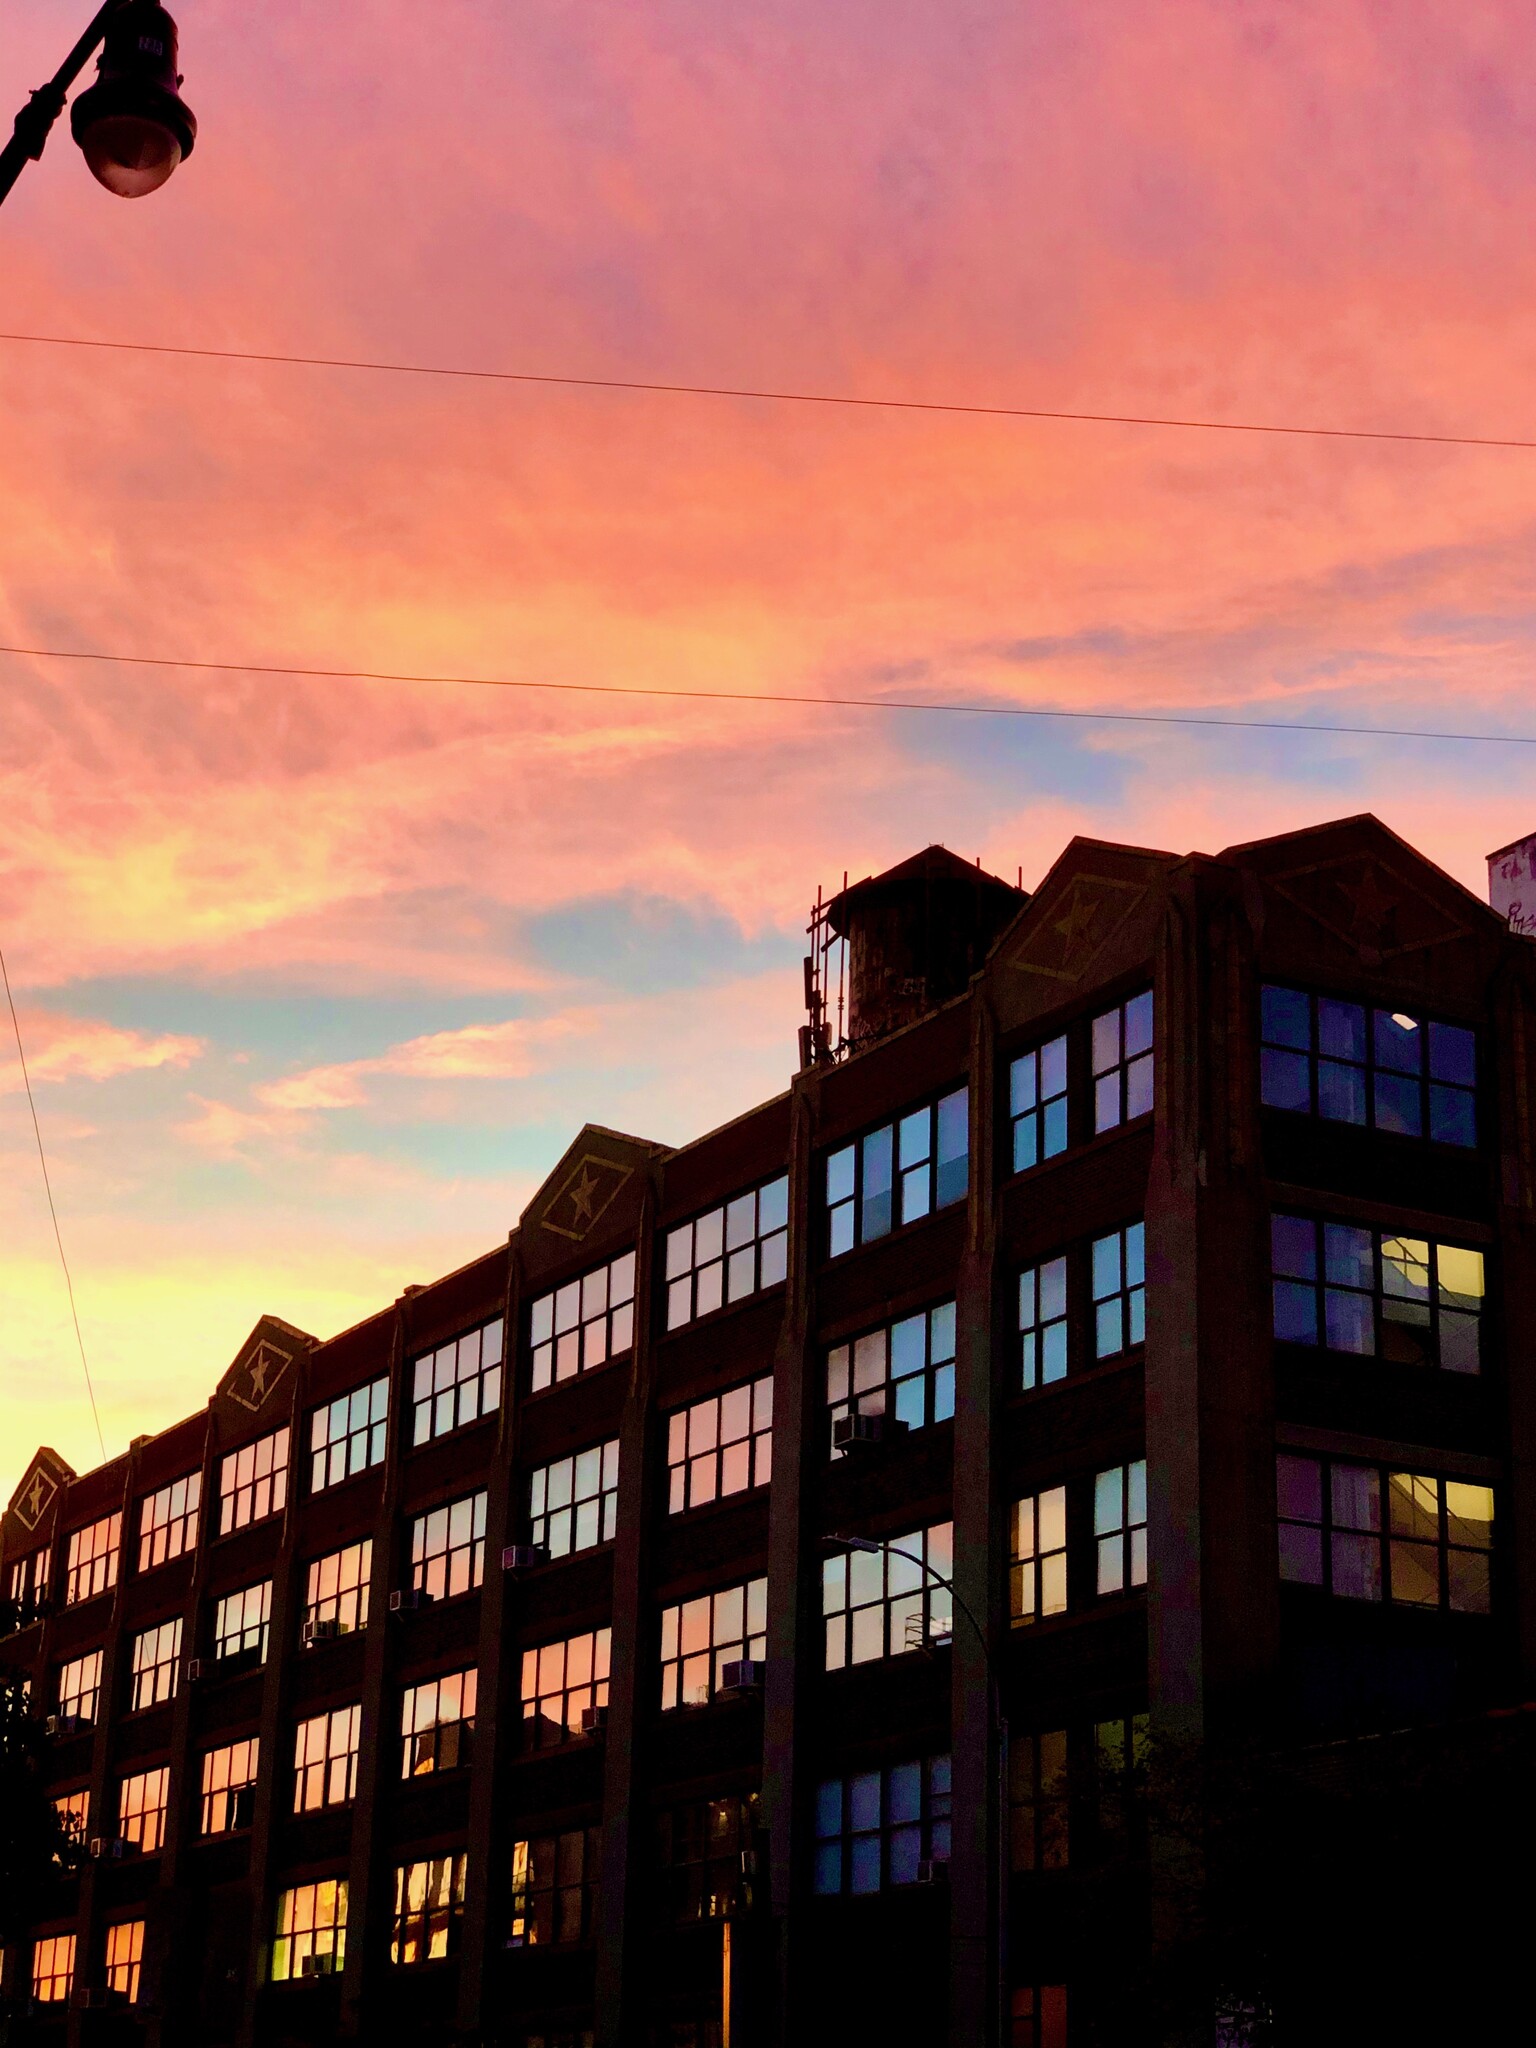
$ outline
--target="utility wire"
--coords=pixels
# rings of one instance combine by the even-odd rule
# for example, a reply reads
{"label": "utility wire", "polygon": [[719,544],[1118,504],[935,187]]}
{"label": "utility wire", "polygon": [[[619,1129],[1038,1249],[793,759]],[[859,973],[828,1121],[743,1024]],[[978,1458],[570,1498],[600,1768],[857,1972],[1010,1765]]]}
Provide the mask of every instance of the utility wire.
{"label": "utility wire", "polygon": [[1050,708],[1027,705],[858,697],[748,690],[682,689],[656,685],[583,683],[517,678],[375,671],[36,648],[0,643],[0,653],[30,658],[183,669],[200,672],[540,691],[556,693],[732,703],[763,703],[807,707],[1045,719],[1363,737],[1536,746],[1536,734],[1471,732],[1416,728],[1342,725],[1323,722],[1224,718],[1195,714]]}
{"label": "utility wire", "polygon": [[159,344],[0,331],[0,341],[260,364],[300,366],[553,387],[1005,419],[1187,430],[1240,434],[1524,451],[1536,450],[1536,439],[1110,413],[780,389],[555,374]]}
{"label": "utility wire", "polygon": [[47,1200],[69,1300],[70,1309],[102,1459],[106,1461],[107,1453],[77,1310],[71,1275],[63,1244],[30,1078],[26,1062],[18,1017],[2,949],[0,949],[0,972],[12,1020],[19,1060],[32,1122]]}

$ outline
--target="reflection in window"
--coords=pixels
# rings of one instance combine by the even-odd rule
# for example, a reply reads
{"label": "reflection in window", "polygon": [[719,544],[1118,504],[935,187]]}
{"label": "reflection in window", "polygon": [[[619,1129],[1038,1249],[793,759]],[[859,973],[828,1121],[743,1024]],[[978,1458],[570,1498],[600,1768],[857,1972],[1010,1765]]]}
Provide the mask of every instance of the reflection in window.
{"label": "reflection in window", "polygon": [[137,2002],[139,1993],[145,1929],[144,1919],[112,1923],[107,1927],[104,1953],[105,1979],[107,1990],[131,2004]]}
{"label": "reflection in window", "polygon": [[606,1364],[630,1349],[633,1341],[635,1254],[631,1251],[533,1301],[530,1312],[531,1384],[535,1392]]}
{"label": "reflection in window", "polygon": [[1477,1144],[1475,1032],[1401,1010],[1389,1011],[1269,984],[1261,996],[1261,1095],[1266,1106],[1464,1147]]}
{"label": "reflection in window", "polygon": [[607,1626],[523,1651],[521,1669],[521,1704],[525,1746],[532,1748],[552,1747],[587,1733],[582,1716],[608,1706],[611,1630]]}
{"label": "reflection in window", "polygon": [[412,1367],[412,1442],[419,1445],[496,1412],[500,1402],[502,1373],[503,1325],[499,1317],[416,1359]]}
{"label": "reflection in window", "polygon": [[1101,1133],[1153,1111],[1153,996],[1150,989],[1094,1018],[1091,1033],[1095,1133]]}
{"label": "reflection in window", "polygon": [[365,1539],[309,1562],[306,1571],[304,1625],[313,1632],[323,1627],[326,1634],[345,1634],[366,1626],[372,1562],[372,1538]]}
{"label": "reflection in window", "polygon": [[1341,1597],[1484,1614],[1490,1612],[1494,1495],[1486,1485],[1282,1452],[1276,1456],[1280,1576],[1293,1583],[1316,1586]]}
{"label": "reflection in window", "polygon": [[888,1416],[912,1429],[950,1419],[955,1411],[955,1304],[951,1301],[896,1321],[828,1351],[827,1386],[831,1431],[841,1418],[851,1413]]}
{"label": "reflection in window", "polygon": [[575,1945],[591,1941],[595,1927],[600,1875],[600,1829],[594,1826],[516,1841],[513,1846],[509,1946]]}
{"label": "reflection in window", "polygon": [[94,1722],[98,1707],[103,1652],[97,1649],[64,1663],[59,1671],[58,1710],[60,1715],[84,1722]]}
{"label": "reflection in window", "polygon": [[414,1777],[466,1767],[470,1763],[477,1699],[477,1670],[472,1668],[448,1674],[405,1689],[402,1696],[402,1777]]}
{"label": "reflection in window", "polygon": [[7,1596],[17,1611],[13,1624],[21,1628],[40,1611],[49,1593],[51,1553],[48,1547],[43,1547],[13,1561],[8,1569]]}
{"label": "reflection in window", "polygon": [[411,1525],[411,1586],[434,1602],[455,1597],[483,1584],[488,1493],[482,1491],[434,1509],[414,1519]]}
{"label": "reflection in window", "polygon": [[178,1616],[133,1637],[130,1710],[137,1711],[171,1699],[177,1690],[182,1632],[182,1618]]}
{"label": "reflection in window", "polygon": [[686,1705],[706,1705],[721,1688],[725,1666],[739,1660],[762,1660],[766,1654],[766,1578],[762,1577],[664,1608],[661,1620],[661,1704],[663,1711]]}
{"label": "reflection in window", "polygon": [[259,1738],[253,1737],[205,1753],[202,1762],[200,1818],[199,1832],[203,1835],[221,1834],[250,1826],[254,1811],[254,1798],[259,1759]]}
{"label": "reflection in window", "polygon": [[1437,1365],[1452,1372],[1476,1374],[1481,1364],[1481,1319],[1485,1290],[1485,1261],[1480,1251],[1370,1228],[1278,1214],[1272,1220],[1274,1334],[1282,1341],[1383,1358],[1395,1363]]}
{"label": "reflection in window", "polygon": [[356,1794],[361,1706],[354,1704],[298,1722],[295,1733],[295,1770],[293,1812],[303,1813],[352,1802]]}
{"label": "reflection in window", "polygon": [[665,1915],[677,1924],[727,1917],[741,1901],[743,1884],[743,1853],[754,1848],[759,1821],[759,1796],[753,1794],[692,1801],[663,1811],[657,1819]]}
{"label": "reflection in window", "polygon": [[287,1425],[223,1457],[220,1466],[220,1534],[226,1534],[280,1511],[286,1502],[290,1433]]}
{"label": "reflection in window", "polygon": [[787,1268],[788,1179],[782,1175],[760,1188],[747,1192],[666,1234],[667,1326],[670,1330],[784,1280]]}
{"label": "reflection in window", "polygon": [[826,1187],[829,1256],[834,1257],[965,1198],[968,1190],[968,1091],[964,1087],[826,1156]]}
{"label": "reflection in window", "polygon": [[842,1553],[823,1559],[823,1603],[826,1670],[831,1671],[916,1650],[952,1634],[952,1595],[947,1584],[937,1585],[934,1575],[947,1582],[952,1575],[952,1525],[947,1522],[892,1538],[877,1551]]}
{"label": "reflection in window", "polygon": [[283,1890],[278,1899],[271,1974],[273,1982],[341,1972],[345,1958],[348,1888],[346,1879],[331,1879]]}
{"label": "reflection in window", "polygon": [[75,1964],[76,1936],[71,1933],[38,1938],[33,1945],[31,1996],[39,2004],[67,2003],[71,1994]]}
{"label": "reflection in window", "polygon": [[138,1570],[142,1572],[156,1567],[196,1547],[202,1474],[196,1470],[140,1501]]}
{"label": "reflection in window", "polygon": [[1067,1987],[1061,1984],[1018,1986],[1011,1993],[1008,2048],[1067,2048]]}
{"label": "reflection in window", "polygon": [[1030,1734],[1010,1733],[1008,1750],[1010,1822],[1010,1867],[1017,1872],[1065,1868],[1068,1862],[1069,1830],[1069,1793],[1067,1731],[1059,1730]]}
{"label": "reflection in window", "polygon": [[529,1512],[532,1545],[546,1547],[551,1558],[558,1558],[612,1540],[616,1529],[619,1442],[615,1438],[531,1472],[530,1479]]}
{"label": "reflection in window", "polygon": [[773,1381],[770,1374],[672,1413],[668,1420],[668,1513],[679,1513],[746,1490],[767,1485],[771,1475]]}
{"label": "reflection in window", "polygon": [[382,1376],[319,1408],[311,1415],[311,1490],[315,1493],[340,1483],[383,1461],[386,1452],[389,1387],[388,1376]]}
{"label": "reflection in window", "polygon": [[126,1776],[120,1781],[118,1809],[118,1835],[147,1855],[158,1852],[164,1840],[168,1802],[169,1767],[161,1767]]}
{"label": "reflection in window", "polygon": [[397,1866],[390,1943],[390,1962],[405,1968],[445,1957],[457,1951],[465,1898],[467,1856],[463,1851]]}
{"label": "reflection in window", "polygon": [[1021,1385],[1027,1391],[1065,1379],[1068,1368],[1067,1263],[1064,1255],[1023,1270],[1019,1282],[1019,1327],[1021,1335]]}
{"label": "reflection in window", "polygon": [[118,1576],[122,1519],[120,1511],[70,1533],[68,1544],[64,1604],[70,1605],[96,1596],[114,1586]]}
{"label": "reflection in window", "polygon": [[1145,1342],[1145,1225],[1140,1221],[1095,1240],[1092,1247],[1092,1285],[1096,1358],[1106,1358]]}
{"label": "reflection in window", "polygon": [[885,1888],[917,1883],[921,1863],[947,1862],[950,1854],[951,1782],[950,1757],[942,1755],[822,1781],[816,1793],[813,1891],[822,1896],[873,1894]]}
{"label": "reflection in window", "polygon": [[1145,1585],[1147,1578],[1147,1505],[1145,1460],[1099,1472],[1095,1478],[1094,1516],[1097,1562],[1097,1590],[1102,1596]]}
{"label": "reflection in window", "polygon": [[248,1654],[254,1662],[265,1662],[268,1648],[272,1589],[272,1582],[267,1580],[221,1597],[215,1603],[214,1632],[214,1657],[219,1660]]}
{"label": "reflection in window", "polygon": [[1068,1143],[1068,1087],[1067,1038],[1063,1035],[1013,1061],[1010,1068],[1010,1115],[1012,1135],[1012,1167],[1017,1173],[1064,1152]]}
{"label": "reflection in window", "polygon": [[1061,1486],[1015,1501],[1010,1514],[1010,1612],[1013,1626],[1023,1626],[1067,1609],[1066,1488]]}

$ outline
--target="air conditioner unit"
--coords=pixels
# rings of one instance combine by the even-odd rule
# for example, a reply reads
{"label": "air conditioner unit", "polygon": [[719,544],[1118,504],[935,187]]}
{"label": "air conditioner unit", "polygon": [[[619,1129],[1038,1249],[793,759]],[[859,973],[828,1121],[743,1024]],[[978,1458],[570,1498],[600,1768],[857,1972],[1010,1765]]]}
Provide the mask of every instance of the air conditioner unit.
{"label": "air conditioner unit", "polygon": [[103,1987],[80,1987],[75,1990],[73,2002],[77,2008],[89,2010],[106,2008],[126,2002],[123,1994]]}
{"label": "air conditioner unit", "polygon": [[581,1727],[583,1734],[597,1734],[605,1731],[608,1723],[609,1709],[607,1705],[587,1707],[581,1711]]}
{"label": "air conditioner unit", "polygon": [[61,1737],[72,1735],[80,1731],[86,1724],[82,1717],[72,1714],[59,1713],[45,1718],[45,1732],[48,1736]]}
{"label": "air conditioner unit", "polygon": [[[302,1640],[305,1645],[311,1645],[316,1642],[337,1639],[343,1631],[339,1620],[334,1618],[305,1620],[302,1630]],[[395,1602],[392,1596],[391,1606]]]}
{"label": "air conditioner unit", "polygon": [[311,1952],[299,1960],[298,1974],[301,1978],[334,1975],[336,1962],[334,1952]]}
{"label": "air conditioner unit", "polygon": [[947,1885],[949,1878],[949,1866],[947,1860],[934,1859],[919,1861],[916,1880],[919,1884],[934,1885]]}
{"label": "air conditioner unit", "polygon": [[507,1545],[502,1552],[502,1570],[509,1572],[531,1569],[548,1561],[549,1553],[547,1546],[530,1544]]}
{"label": "air conditioner unit", "polygon": [[764,1680],[764,1666],[761,1660],[743,1659],[729,1662],[722,1668],[720,1691],[725,1694],[734,1695],[754,1694],[761,1692]]}
{"label": "air conditioner unit", "polygon": [[833,1448],[840,1451],[882,1444],[893,1438],[907,1433],[908,1426],[905,1422],[883,1414],[871,1415],[851,1413],[837,1418],[833,1428]]}
{"label": "air conditioner unit", "polygon": [[118,1860],[131,1853],[135,1846],[121,1836],[91,1838],[89,1844],[89,1855],[92,1860]]}
{"label": "air conditioner unit", "polygon": [[392,1591],[389,1596],[389,1612],[394,1613],[416,1611],[430,1603],[432,1596],[422,1588],[406,1588]]}
{"label": "air conditioner unit", "polygon": [[205,1665],[204,1660],[198,1657],[193,1657],[187,1661],[185,1674],[187,1682],[191,1684],[199,1682],[204,1675]]}

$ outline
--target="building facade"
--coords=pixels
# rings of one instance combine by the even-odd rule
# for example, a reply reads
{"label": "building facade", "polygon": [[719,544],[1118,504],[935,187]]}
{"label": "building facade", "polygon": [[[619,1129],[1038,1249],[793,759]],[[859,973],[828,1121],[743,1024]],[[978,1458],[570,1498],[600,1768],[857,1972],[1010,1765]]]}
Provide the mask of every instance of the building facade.
{"label": "building facade", "polygon": [[[403,2038],[561,2048],[1009,2040],[1017,2048],[1104,2040],[1105,1950],[1132,1957],[1148,1939],[1147,1849],[1122,1795],[1149,1740],[1220,1741],[1237,1729],[1283,1744],[1481,1713],[1527,1696],[1536,1666],[1536,1421],[1528,1372],[1536,1285],[1536,947],[1370,817],[1200,857],[1074,840],[1031,898],[935,850],[837,899],[818,926],[801,1068],[784,1094],[680,1150],[588,1126],[500,1247],[325,1343],[263,1317],[199,1413],[84,1476],[39,1449],[4,1517],[5,1663],[29,1674],[51,1791],[87,1848],[4,1955],[4,1989],[37,2042],[276,2045]],[[834,1044],[826,940],[849,942],[848,1041]]]}

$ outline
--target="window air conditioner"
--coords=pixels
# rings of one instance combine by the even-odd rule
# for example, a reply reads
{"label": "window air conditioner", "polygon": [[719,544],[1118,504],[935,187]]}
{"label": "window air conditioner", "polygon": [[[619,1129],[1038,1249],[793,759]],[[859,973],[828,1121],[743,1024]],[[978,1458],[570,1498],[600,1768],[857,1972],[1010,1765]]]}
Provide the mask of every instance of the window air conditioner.
{"label": "window air conditioner", "polygon": [[343,1633],[339,1619],[334,1618],[305,1620],[302,1630],[302,1639],[305,1645],[311,1645],[317,1642],[337,1639]]}
{"label": "window air conditioner", "polygon": [[60,1713],[46,1717],[45,1732],[48,1736],[61,1737],[72,1735],[78,1732],[85,1724],[82,1717],[73,1714]]}
{"label": "window air conditioner", "polygon": [[204,1660],[194,1656],[188,1660],[186,1666],[186,1679],[189,1684],[196,1683],[202,1679],[204,1671]]}
{"label": "window air conditioner", "polygon": [[311,1952],[299,1960],[298,1974],[301,1978],[331,1975],[335,1973],[335,1957],[333,1952]]}
{"label": "window air conditioner", "polygon": [[851,1413],[840,1417],[834,1422],[833,1435],[834,1449],[845,1452],[862,1446],[876,1446],[907,1433],[908,1424],[888,1415],[870,1415]]}
{"label": "window air conditioner", "polygon": [[548,1561],[549,1555],[547,1546],[530,1544],[514,1544],[503,1548],[501,1560],[503,1571],[513,1572],[531,1569]]}
{"label": "window air conditioner", "polygon": [[406,1588],[392,1591],[389,1596],[389,1612],[394,1613],[416,1611],[430,1603],[431,1595],[421,1588]]}
{"label": "window air conditioner", "polygon": [[723,1694],[736,1695],[752,1694],[761,1692],[764,1680],[764,1666],[761,1660],[744,1659],[728,1662],[722,1669],[720,1690]]}
{"label": "window air conditioner", "polygon": [[92,1860],[119,1860],[131,1852],[133,1845],[123,1838],[114,1836],[91,1838],[89,1844],[89,1855]]}
{"label": "window air conditioner", "polygon": [[919,1862],[916,1881],[920,1884],[935,1885],[947,1885],[949,1877],[949,1866],[946,1860],[932,1859]]}
{"label": "window air conditioner", "polygon": [[123,1994],[104,1987],[80,1987],[75,1991],[74,2004],[81,2009],[102,2009],[128,2002]]}
{"label": "window air conditioner", "polygon": [[608,1723],[609,1709],[607,1705],[589,1706],[581,1711],[581,1728],[583,1734],[598,1734],[605,1731]]}

